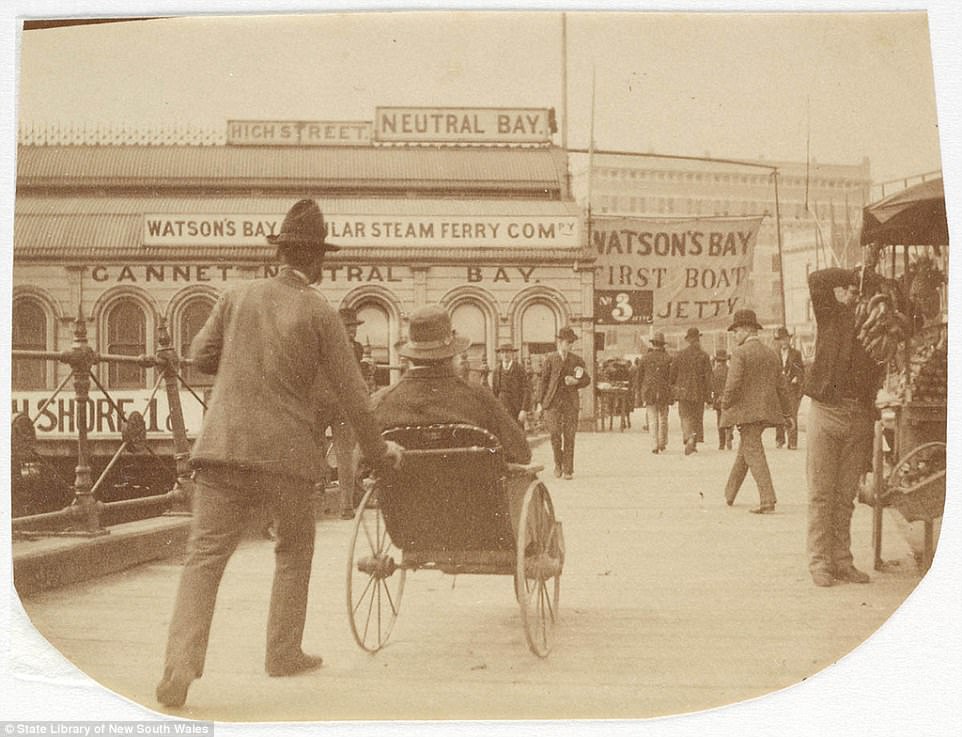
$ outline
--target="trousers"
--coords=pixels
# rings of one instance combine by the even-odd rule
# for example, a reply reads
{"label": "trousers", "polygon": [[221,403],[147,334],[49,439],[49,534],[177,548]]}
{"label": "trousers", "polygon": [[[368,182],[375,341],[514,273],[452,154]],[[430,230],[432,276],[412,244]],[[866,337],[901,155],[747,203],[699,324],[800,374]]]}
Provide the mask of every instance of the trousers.
{"label": "trousers", "polygon": [[182,572],[168,635],[165,668],[199,677],[203,674],[212,618],[219,585],[226,565],[246,529],[250,512],[266,502],[275,518],[275,568],[268,615],[265,665],[268,669],[300,655],[306,615],[308,592],[314,546],[315,525],[311,498],[312,484],[306,480],[277,474],[226,467],[210,467],[196,471],[193,516],[186,563]]}
{"label": "trousers", "polygon": [[794,423],[787,433],[783,425],[776,425],[776,443],[782,446],[786,441],[786,434],[788,448],[792,449],[797,448],[798,431],[797,430],[797,417],[801,399],[801,392],[799,388],[793,386],[788,388],[791,405],[791,410],[790,415]]}
{"label": "trousers", "polygon": [[703,429],[704,407],[704,403],[700,401],[678,400],[678,408],[681,424],[684,442],[688,442],[689,438],[694,436],[696,442],[704,442]]}
{"label": "trousers", "polygon": [[774,505],[776,501],[774,489],[762,441],[762,433],[765,428],[765,423],[746,423],[738,426],[739,434],[739,444],[725,490],[725,498],[729,504],[733,503],[748,472],[750,470],[758,488],[761,505]]}
{"label": "trousers", "polygon": [[653,449],[663,450],[667,445],[669,404],[657,404],[649,403],[646,407],[646,416]]}
{"label": "trousers", "polygon": [[853,561],[851,550],[851,519],[860,479],[871,461],[875,414],[874,409],[849,399],[833,405],[812,400],[807,419],[807,479],[809,496],[807,538],[810,571],[832,574],[851,565]]}
{"label": "trousers", "polygon": [[579,413],[579,406],[575,403],[562,402],[544,410],[545,425],[550,437],[555,467],[561,468],[563,473],[574,474],[574,457],[575,437],[577,429]]}
{"label": "trousers", "polygon": [[731,449],[733,434],[733,427],[721,427],[721,421],[722,409],[715,409],[716,420],[716,424],[718,432],[719,445],[719,449]]}
{"label": "trousers", "polygon": [[334,423],[332,429],[333,441],[337,466],[337,472],[340,502],[340,510],[342,514],[352,512],[355,506],[355,501],[360,501],[360,491],[357,487],[357,474],[358,458],[355,452],[357,446],[356,437],[350,424],[345,418],[338,418]]}

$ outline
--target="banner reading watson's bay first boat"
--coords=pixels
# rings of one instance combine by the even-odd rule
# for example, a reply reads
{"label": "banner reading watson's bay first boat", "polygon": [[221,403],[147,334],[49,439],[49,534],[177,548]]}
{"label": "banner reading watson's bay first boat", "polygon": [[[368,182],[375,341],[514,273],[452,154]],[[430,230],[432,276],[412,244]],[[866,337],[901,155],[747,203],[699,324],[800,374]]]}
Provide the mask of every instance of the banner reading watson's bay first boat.
{"label": "banner reading watson's bay first boat", "polygon": [[698,327],[702,329],[727,329],[735,310],[747,307],[749,278],[761,217],[738,217],[675,219],[634,218],[601,216],[592,219],[590,236],[592,251],[596,254],[594,322],[605,325],[654,323],[658,327]]}

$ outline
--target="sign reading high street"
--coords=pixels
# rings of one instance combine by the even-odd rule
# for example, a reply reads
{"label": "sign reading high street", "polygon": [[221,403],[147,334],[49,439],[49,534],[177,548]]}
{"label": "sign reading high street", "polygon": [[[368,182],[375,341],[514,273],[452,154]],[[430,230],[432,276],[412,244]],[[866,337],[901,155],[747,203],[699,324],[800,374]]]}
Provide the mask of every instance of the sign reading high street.
{"label": "sign reading high street", "polygon": [[[602,216],[592,222],[591,245],[597,256],[595,267],[595,320],[601,324],[621,324],[637,322],[651,322],[660,327],[698,327],[704,329],[726,329],[735,310],[746,307],[750,271],[761,218],[646,219]],[[650,313],[638,320],[638,311]]]}
{"label": "sign reading high street", "polygon": [[[556,248],[577,247],[579,233],[577,216],[556,216],[418,215],[326,214],[327,238],[340,245],[363,247],[368,246],[513,246]],[[148,214],[144,216],[143,245],[151,247],[203,245],[265,246],[267,236],[279,233],[284,214],[191,214]]]}
{"label": "sign reading high street", "polygon": [[228,120],[227,145],[243,146],[348,146],[371,145],[373,125],[368,121],[298,121]]}
{"label": "sign reading high street", "polygon": [[377,107],[375,117],[375,140],[381,142],[487,143],[546,143],[550,141],[551,129],[548,109],[532,108],[442,108],[420,107]]}

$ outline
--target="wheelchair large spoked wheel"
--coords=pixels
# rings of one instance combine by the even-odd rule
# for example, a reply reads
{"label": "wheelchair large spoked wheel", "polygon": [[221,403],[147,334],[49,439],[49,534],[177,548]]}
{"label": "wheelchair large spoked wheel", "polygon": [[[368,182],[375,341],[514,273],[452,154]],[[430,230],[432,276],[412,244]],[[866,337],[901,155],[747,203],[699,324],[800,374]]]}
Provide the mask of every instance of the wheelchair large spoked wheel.
{"label": "wheelchair large spoked wheel", "polygon": [[517,565],[515,575],[516,592],[527,642],[531,651],[541,657],[546,657],[551,650],[558,613],[560,585],[564,551],[560,525],[556,521],[552,502],[545,486],[539,482],[533,482],[526,490],[519,519],[517,547]]}
{"label": "wheelchair large spoked wheel", "polygon": [[354,639],[361,648],[372,653],[381,649],[387,642],[398,615],[404,587],[406,571],[398,565],[401,559],[401,550],[394,545],[387,530],[382,512],[377,501],[377,488],[368,490],[358,507],[354,520],[354,527],[349,550],[347,577],[347,597],[348,617]]}

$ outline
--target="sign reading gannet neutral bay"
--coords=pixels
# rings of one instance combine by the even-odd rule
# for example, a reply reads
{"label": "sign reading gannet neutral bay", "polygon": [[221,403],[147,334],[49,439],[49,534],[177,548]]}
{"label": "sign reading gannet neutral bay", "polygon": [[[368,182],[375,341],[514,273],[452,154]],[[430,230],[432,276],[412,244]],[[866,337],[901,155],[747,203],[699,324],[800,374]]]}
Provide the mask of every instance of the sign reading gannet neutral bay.
{"label": "sign reading gannet neutral bay", "polygon": [[598,253],[595,265],[595,322],[601,324],[653,323],[657,327],[697,327],[701,329],[723,329],[728,327],[735,310],[746,307],[754,249],[761,221],[760,217],[673,219],[646,219],[603,216],[592,222],[590,239],[593,252]]}
{"label": "sign reading gannet neutral bay", "polygon": [[547,143],[550,139],[549,110],[536,108],[440,108],[418,107],[377,107],[375,117],[375,139],[379,142],[487,143]]}
{"label": "sign reading gannet neutral bay", "polygon": [[[554,248],[570,248],[579,246],[578,216],[514,215],[509,216],[430,214],[406,215],[378,214],[325,214],[328,238],[339,245],[359,247],[394,246],[481,247],[499,247],[512,246]],[[187,214],[148,214],[144,215],[143,246],[150,247],[208,245],[265,247],[267,236],[279,234],[284,214],[239,214],[191,213]]]}

